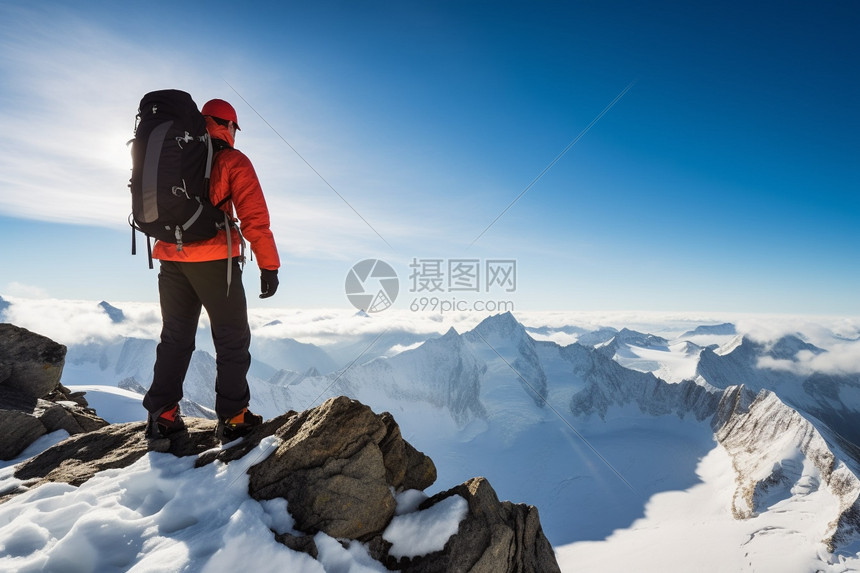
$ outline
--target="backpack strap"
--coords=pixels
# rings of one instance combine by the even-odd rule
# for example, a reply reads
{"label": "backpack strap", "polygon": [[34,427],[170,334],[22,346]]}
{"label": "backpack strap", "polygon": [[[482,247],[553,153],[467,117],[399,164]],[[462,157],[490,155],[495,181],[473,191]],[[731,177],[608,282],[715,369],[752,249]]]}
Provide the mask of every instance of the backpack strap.
{"label": "backpack strap", "polygon": [[205,176],[207,195],[208,193],[208,183],[210,179],[214,153],[213,148],[213,144],[212,139],[208,132],[203,136],[207,144],[207,160],[204,178]]}
{"label": "backpack strap", "polygon": [[228,256],[227,275],[227,296],[229,297],[230,288],[232,280],[232,229],[235,228],[239,236],[240,242],[240,253],[238,259],[241,268],[243,267],[245,260],[245,240],[238,225],[231,221],[229,215],[224,211],[226,237],[227,239]]}
{"label": "backpack strap", "polygon": [[[229,296],[230,289],[232,281],[232,228],[235,228],[239,234],[240,242],[240,264],[244,262],[244,256],[245,242],[238,225],[234,222],[226,211],[224,211],[224,227],[227,238],[228,257],[227,272],[227,296]],[[217,138],[210,138],[210,145],[216,154],[224,149],[234,149],[227,141]],[[228,195],[213,206],[219,209],[232,199],[232,195]],[[209,175],[212,169],[207,169],[207,183],[209,180]]]}
{"label": "backpack strap", "polygon": [[[133,215],[130,213],[128,221],[131,228],[132,237],[131,246],[131,254],[136,256],[136,231],[141,230],[134,224]],[[148,263],[149,269],[153,269],[153,261],[152,254],[151,237],[145,233],[144,233],[147,239]]]}

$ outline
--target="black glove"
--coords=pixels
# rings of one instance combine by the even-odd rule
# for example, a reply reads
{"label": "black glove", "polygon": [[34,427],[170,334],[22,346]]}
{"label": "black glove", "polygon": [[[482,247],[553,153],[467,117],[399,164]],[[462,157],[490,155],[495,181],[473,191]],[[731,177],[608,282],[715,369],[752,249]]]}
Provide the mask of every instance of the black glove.
{"label": "black glove", "polygon": [[261,269],[261,293],[258,297],[262,299],[270,297],[276,293],[279,283],[278,276],[277,278],[278,271],[276,270]]}

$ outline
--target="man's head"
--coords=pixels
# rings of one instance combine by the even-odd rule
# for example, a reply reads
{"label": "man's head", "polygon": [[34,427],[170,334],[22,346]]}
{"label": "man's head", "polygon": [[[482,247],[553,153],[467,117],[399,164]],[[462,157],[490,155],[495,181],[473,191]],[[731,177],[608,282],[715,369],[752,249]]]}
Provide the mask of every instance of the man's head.
{"label": "man's head", "polygon": [[240,130],[238,124],[236,112],[232,105],[225,101],[220,99],[213,99],[205,103],[201,111],[202,115],[212,117],[216,120],[228,124],[232,122],[236,130]]}

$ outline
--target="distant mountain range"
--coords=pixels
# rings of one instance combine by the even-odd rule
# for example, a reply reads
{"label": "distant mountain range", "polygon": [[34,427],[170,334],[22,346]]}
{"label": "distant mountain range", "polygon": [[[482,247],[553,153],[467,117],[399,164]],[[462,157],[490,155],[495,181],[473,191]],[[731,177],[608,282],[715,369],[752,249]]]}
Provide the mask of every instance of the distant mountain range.
{"label": "distant mountain range", "polygon": [[[765,343],[738,332],[734,324],[703,325],[671,338],[623,328],[525,327],[510,313],[489,317],[465,333],[454,330],[419,342],[414,334],[388,332],[376,347],[368,337],[350,340],[351,362],[343,345],[337,350],[256,334],[252,377],[252,407],[269,418],[291,409],[304,410],[338,394],[353,397],[379,411],[390,410],[400,422],[404,436],[436,461],[441,483],[456,483],[473,475],[487,475],[500,495],[537,505],[549,541],[575,556],[596,542],[623,552],[625,545],[612,534],[622,530],[629,539],[645,538],[639,527],[661,527],[644,509],[662,494],[712,487],[726,520],[700,516],[749,539],[723,548],[729,555],[766,554],[774,547],[801,553],[827,571],[836,556],[819,555],[819,545],[854,559],[851,548],[860,541],[860,480],[860,431],[854,428],[860,409],[860,373],[808,372],[772,367],[773,361],[790,366],[812,356],[827,356],[828,349],[812,344],[798,332]],[[70,346],[64,384],[116,384],[132,379],[145,389],[151,376],[155,341],[130,338],[106,345]],[[214,406],[214,358],[205,350],[195,352],[185,385],[186,397],[205,408]],[[726,492],[711,478],[701,477],[707,460],[717,459],[734,478]],[[770,538],[755,532],[786,520],[795,525],[794,533],[776,526]],[[546,339],[561,331],[578,341],[564,346]],[[679,540],[666,540],[666,551]],[[393,355],[392,347],[409,348]]]}

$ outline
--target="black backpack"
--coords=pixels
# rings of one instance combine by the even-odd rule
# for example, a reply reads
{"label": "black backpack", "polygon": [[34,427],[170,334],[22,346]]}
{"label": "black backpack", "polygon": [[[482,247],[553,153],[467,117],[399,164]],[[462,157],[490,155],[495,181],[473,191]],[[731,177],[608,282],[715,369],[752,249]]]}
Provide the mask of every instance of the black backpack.
{"label": "black backpack", "polygon": [[[182,250],[183,244],[208,239],[215,236],[218,231],[231,225],[231,218],[219,208],[229,197],[214,206],[209,199],[209,182],[214,154],[213,142],[206,130],[205,120],[189,93],[177,90],[162,90],[148,93],[141,99],[135,127],[135,138],[131,141],[132,171],[130,183],[132,210],[129,220],[132,230],[132,254],[136,254],[135,229],[146,234],[150,269],[152,265],[151,239],[175,244],[178,251]],[[216,141],[217,148],[228,146],[224,142]]]}

